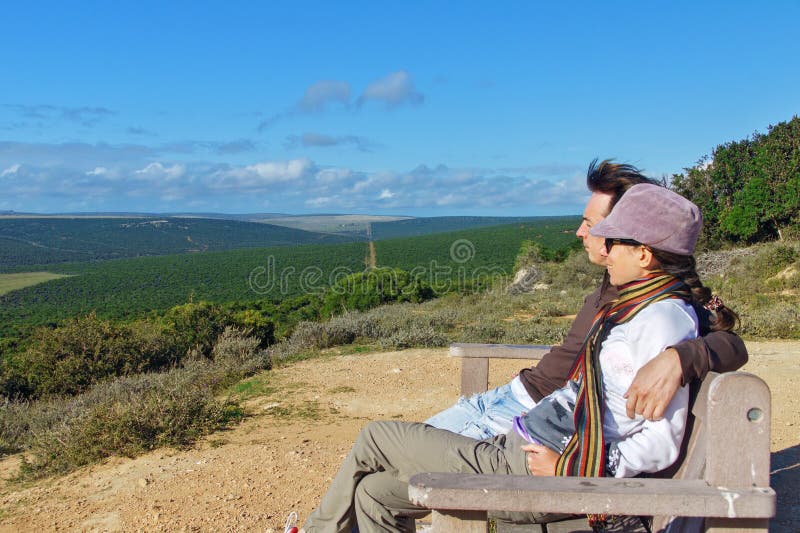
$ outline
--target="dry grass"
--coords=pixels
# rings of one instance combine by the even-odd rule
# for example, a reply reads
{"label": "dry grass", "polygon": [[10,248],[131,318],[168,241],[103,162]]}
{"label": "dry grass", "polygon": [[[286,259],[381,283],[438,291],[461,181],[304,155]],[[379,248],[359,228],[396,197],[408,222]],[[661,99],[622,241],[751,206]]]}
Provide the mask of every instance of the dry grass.
{"label": "dry grass", "polygon": [[66,275],[47,272],[29,272],[25,273],[20,273],[0,274],[0,295],[16,290],[46,282],[55,279],[70,277]]}

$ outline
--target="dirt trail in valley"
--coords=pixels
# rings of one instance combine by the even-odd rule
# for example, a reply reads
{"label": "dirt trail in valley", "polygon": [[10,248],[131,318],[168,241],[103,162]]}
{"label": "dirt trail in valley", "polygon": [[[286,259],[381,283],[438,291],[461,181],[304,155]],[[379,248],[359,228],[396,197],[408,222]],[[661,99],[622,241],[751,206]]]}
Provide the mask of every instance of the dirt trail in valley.
{"label": "dirt trail in valley", "polygon": [[[324,357],[273,370],[267,377],[272,392],[249,401],[247,407],[252,416],[232,430],[214,434],[187,451],[162,449],[134,459],[116,458],[60,478],[46,480],[27,487],[5,484],[0,492],[0,531],[281,531],[287,512],[297,510],[303,520],[322,495],[360,428],[370,419],[422,420],[457,399],[459,360],[447,358],[445,349],[416,350]],[[800,532],[800,400],[797,393],[800,382],[800,342],[748,342],[752,357],[745,369],[765,379],[773,392],[773,485],[779,493],[779,513],[771,531]],[[492,383],[505,383],[520,364],[513,361],[492,365]],[[19,459],[12,457],[0,462],[0,474],[7,479],[18,469]]]}

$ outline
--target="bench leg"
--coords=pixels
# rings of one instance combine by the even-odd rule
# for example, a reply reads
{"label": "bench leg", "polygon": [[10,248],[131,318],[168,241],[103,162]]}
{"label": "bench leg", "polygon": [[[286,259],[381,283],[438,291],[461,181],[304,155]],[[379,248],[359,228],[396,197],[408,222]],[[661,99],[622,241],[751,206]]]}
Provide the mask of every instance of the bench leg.
{"label": "bench leg", "polygon": [[453,510],[446,510],[438,511],[434,510],[432,513],[432,530],[436,533],[487,533],[488,529],[488,521],[487,512],[483,511]]}
{"label": "bench leg", "polygon": [[466,358],[461,361],[462,366],[461,373],[461,394],[467,398],[475,394],[486,392],[488,385],[488,378],[489,362],[488,358]]}
{"label": "bench leg", "polygon": [[716,518],[706,518],[706,533],[768,533],[769,529],[769,519],[738,519]]}

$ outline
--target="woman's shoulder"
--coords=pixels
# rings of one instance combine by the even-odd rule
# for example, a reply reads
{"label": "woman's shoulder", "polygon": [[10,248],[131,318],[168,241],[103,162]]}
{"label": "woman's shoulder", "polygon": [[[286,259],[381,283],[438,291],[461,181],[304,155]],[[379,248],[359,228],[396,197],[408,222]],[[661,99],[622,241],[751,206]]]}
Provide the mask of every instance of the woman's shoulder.
{"label": "woman's shoulder", "polygon": [[696,329],[698,325],[698,319],[695,310],[691,304],[681,299],[666,299],[650,304],[638,313],[630,323],[632,330],[644,328],[651,332],[657,328],[661,329],[666,328],[675,331],[692,331]]}

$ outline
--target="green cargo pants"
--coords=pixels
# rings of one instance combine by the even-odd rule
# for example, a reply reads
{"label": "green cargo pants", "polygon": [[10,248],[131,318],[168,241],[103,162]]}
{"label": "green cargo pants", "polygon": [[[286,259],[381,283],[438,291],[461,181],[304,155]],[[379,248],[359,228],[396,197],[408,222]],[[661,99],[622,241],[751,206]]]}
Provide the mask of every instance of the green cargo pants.
{"label": "green cargo pants", "polygon": [[[303,527],[308,533],[317,532],[332,533],[349,532],[355,528],[362,533],[382,531],[414,531],[414,519],[429,513],[427,509],[415,506],[408,499],[408,479],[418,472],[436,472],[529,475],[525,454],[520,448],[525,442],[514,433],[485,440],[476,440],[420,423],[384,421],[369,423],[363,428],[319,505],[308,518]],[[556,516],[539,513],[496,513],[495,517],[506,521],[527,523],[552,520]]]}

